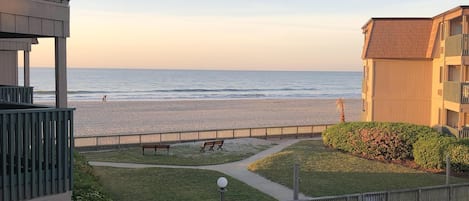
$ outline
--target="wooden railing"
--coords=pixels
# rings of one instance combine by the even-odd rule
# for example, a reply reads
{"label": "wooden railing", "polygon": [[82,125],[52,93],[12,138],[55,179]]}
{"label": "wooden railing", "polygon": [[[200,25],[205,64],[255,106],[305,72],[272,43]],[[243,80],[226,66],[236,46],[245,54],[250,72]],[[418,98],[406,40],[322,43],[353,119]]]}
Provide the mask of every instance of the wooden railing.
{"label": "wooden railing", "polygon": [[467,201],[469,192],[469,182],[464,184],[458,184],[439,186],[424,187],[420,188],[399,190],[395,191],[375,192],[359,194],[355,194],[336,196],[321,197],[312,199],[309,201]]}
{"label": "wooden railing", "polygon": [[7,103],[23,103],[32,104],[33,102],[33,87],[29,87],[15,86],[0,85],[0,102]]}
{"label": "wooden railing", "polygon": [[332,124],[327,124],[323,125],[311,125],[291,126],[269,127],[247,128],[226,129],[216,130],[190,131],[177,132],[138,134],[120,135],[87,136],[79,137],[75,137],[75,147],[80,148],[92,147],[96,148],[103,147],[117,147],[123,145],[133,145],[151,143],[170,143],[219,139],[249,138],[288,137],[296,137],[304,135],[308,135],[319,134]]}
{"label": "wooden railing", "polygon": [[443,91],[444,100],[462,104],[468,104],[469,102],[469,83],[465,83],[450,81],[446,82],[444,82]]}
{"label": "wooden railing", "polygon": [[460,34],[456,35],[450,36],[445,39],[445,55],[448,56],[469,56],[469,34]]}
{"label": "wooden railing", "polygon": [[13,105],[11,106],[2,104],[0,108],[0,142],[1,146],[0,151],[0,200],[22,200],[66,192],[72,190],[72,167],[73,161],[72,156],[73,140],[73,109],[64,109],[30,106]]}
{"label": "wooden railing", "polygon": [[460,130],[459,131],[459,138],[469,138],[469,127],[464,127]]}

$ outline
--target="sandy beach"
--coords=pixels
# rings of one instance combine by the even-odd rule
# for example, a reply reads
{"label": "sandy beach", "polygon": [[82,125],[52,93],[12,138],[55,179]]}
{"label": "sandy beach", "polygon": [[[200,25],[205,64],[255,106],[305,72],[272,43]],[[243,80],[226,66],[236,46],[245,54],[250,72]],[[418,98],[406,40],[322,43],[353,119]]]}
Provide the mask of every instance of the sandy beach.
{"label": "sandy beach", "polygon": [[[334,123],[338,122],[339,118],[334,99],[277,99],[275,100],[210,100],[176,101],[110,101],[105,103],[99,102],[70,102],[70,106],[76,108],[75,117],[75,136],[109,135],[124,134],[133,134],[199,130],[275,126],[302,125]],[[359,121],[360,113],[360,100],[356,99],[345,100],[346,114],[346,121]]]}

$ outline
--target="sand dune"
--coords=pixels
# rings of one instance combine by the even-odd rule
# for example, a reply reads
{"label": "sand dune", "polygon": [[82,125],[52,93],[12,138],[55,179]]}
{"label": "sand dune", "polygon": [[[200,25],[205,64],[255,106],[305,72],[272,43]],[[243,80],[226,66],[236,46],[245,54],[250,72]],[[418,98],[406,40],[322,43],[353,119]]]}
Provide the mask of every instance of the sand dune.
{"label": "sand dune", "polygon": [[[76,107],[75,118],[75,136],[103,135],[130,134],[196,130],[274,126],[302,125],[336,123],[340,119],[335,107],[335,100],[331,99],[277,99],[273,100],[205,100],[183,101],[120,101],[103,103],[99,102],[71,102],[70,107]],[[360,99],[345,100],[346,110],[346,121],[352,121],[359,120],[361,109]]]}

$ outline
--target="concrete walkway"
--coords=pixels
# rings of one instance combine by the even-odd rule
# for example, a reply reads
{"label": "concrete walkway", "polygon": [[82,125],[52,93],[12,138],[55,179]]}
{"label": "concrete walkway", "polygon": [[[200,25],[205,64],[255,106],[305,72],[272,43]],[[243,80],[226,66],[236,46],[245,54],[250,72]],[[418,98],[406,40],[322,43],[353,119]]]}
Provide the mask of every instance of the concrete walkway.
{"label": "concrete walkway", "polygon": [[[293,200],[293,191],[287,187],[271,181],[259,175],[249,171],[247,168],[250,164],[258,160],[278,152],[287,147],[302,140],[318,140],[321,138],[309,138],[307,139],[294,139],[286,140],[273,147],[263,151],[248,158],[240,161],[218,165],[200,166],[183,166],[161,165],[140,164],[130,163],[92,162],[88,163],[93,166],[100,166],[124,168],[150,168],[154,167],[165,168],[176,168],[197,169],[212,170],[220,172],[230,176],[239,180],[262,192],[271,196],[278,200],[282,201]],[[300,193],[299,198],[301,200],[311,199]]]}

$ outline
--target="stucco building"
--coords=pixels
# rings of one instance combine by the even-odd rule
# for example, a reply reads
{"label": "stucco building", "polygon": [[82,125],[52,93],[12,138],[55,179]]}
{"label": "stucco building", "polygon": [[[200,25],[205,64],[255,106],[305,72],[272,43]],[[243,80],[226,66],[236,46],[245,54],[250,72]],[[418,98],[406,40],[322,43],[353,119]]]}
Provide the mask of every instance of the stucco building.
{"label": "stucco building", "polygon": [[457,135],[468,135],[469,131],[469,26],[468,18],[469,6],[460,6],[430,18],[371,18],[362,28],[364,35],[364,43],[362,55],[363,63],[363,78],[362,95],[363,107],[362,120],[367,121],[406,122],[437,127],[447,130]]}

